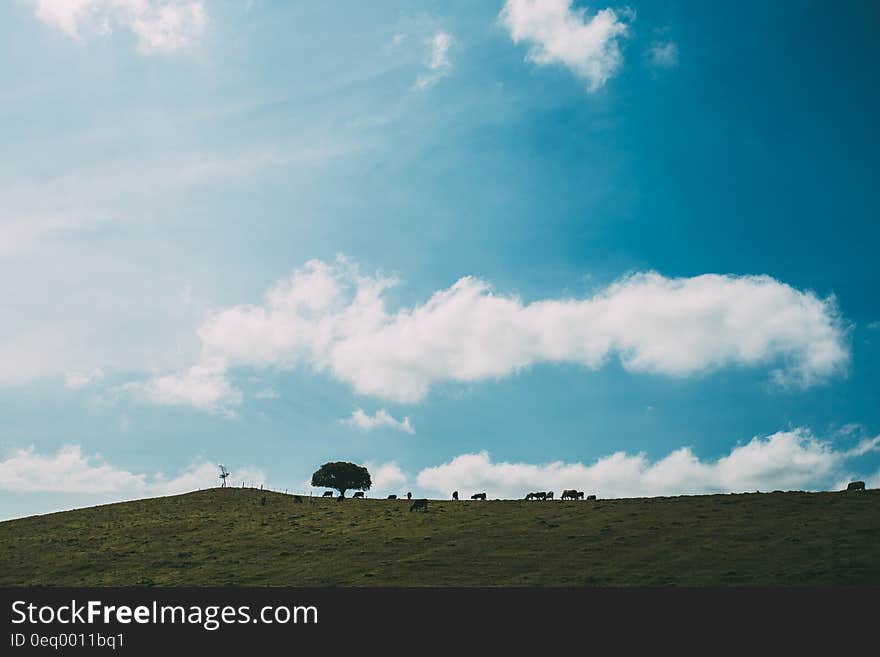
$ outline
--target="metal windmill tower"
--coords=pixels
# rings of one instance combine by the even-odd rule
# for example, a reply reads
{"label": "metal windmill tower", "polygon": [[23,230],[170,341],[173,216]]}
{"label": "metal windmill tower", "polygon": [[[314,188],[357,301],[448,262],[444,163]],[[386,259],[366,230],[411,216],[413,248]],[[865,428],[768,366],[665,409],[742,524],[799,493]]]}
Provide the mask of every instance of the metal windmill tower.
{"label": "metal windmill tower", "polygon": [[222,481],[221,488],[226,488],[226,481],[227,477],[231,474],[224,465],[220,464],[219,466],[220,470],[220,474],[219,477]]}

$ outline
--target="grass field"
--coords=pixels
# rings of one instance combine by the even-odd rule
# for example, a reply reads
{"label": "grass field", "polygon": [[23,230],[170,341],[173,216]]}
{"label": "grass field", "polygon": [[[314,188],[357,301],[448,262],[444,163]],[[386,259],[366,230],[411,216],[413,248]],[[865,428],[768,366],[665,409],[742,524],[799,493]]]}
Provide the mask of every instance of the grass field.
{"label": "grass field", "polygon": [[777,493],[561,502],[489,501],[430,501],[428,513],[410,512],[408,501],[320,499],[296,505],[290,495],[229,487],[0,522],[0,585],[178,586],[195,585],[348,586],[566,586],[841,585],[880,584],[880,490],[846,493]]}

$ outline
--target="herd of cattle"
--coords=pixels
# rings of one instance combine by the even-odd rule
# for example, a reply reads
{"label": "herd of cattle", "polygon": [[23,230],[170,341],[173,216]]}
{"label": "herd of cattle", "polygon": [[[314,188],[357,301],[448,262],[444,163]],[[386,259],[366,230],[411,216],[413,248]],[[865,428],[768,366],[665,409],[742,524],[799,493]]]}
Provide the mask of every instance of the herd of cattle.
{"label": "herd of cattle", "polygon": [[[573,489],[565,489],[560,497],[561,500],[597,500],[596,495],[590,495],[585,497],[584,492]],[[524,499],[527,500],[555,500],[553,491],[546,492],[541,491],[528,493]],[[487,500],[487,493],[482,492],[470,496],[470,500]],[[353,494],[353,499],[364,499],[366,494],[362,491],[358,491]],[[333,497],[333,491],[325,491],[322,496],[323,498]],[[455,490],[452,494],[452,500],[459,500],[459,492]],[[389,494],[386,499],[391,500],[398,500],[397,494]],[[412,492],[406,492],[406,500],[412,500]],[[422,502],[422,500],[416,500],[416,502]]]}
{"label": "herd of cattle", "polygon": [[[528,493],[524,499],[527,500],[554,500],[554,492],[541,491]],[[584,500],[584,491],[578,491],[574,489],[566,489],[562,494],[560,500]],[[413,500],[409,510],[414,511],[418,510],[427,511],[428,505],[428,500],[424,498]],[[470,500],[481,500],[485,501],[488,493],[482,492],[470,496]],[[358,491],[353,494],[353,499],[364,499],[366,494],[362,491]],[[325,491],[321,497],[328,498],[333,498],[333,491]],[[460,499],[458,490],[452,493],[452,499],[456,501]],[[389,494],[386,499],[391,500],[398,500],[397,494]],[[596,495],[590,495],[585,498],[588,500],[597,500]],[[406,500],[412,500],[412,493],[407,491],[406,496]],[[301,499],[294,499],[301,503]],[[342,499],[341,494],[338,499]],[[301,496],[293,496],[297,498]]]}
{"label": "herd of cattle", "polygon": [[[585,497],[584,492],[573,489],[565,489],[560,496],[560,500],[597,500],[597,495],[589,495]],[[540,491],[538,492],[530,492],[524,498],[524,500],[551,500],[555,499],[553,491]],[[852,481],[847,487],[846,491],[854,491],[865,490],[865,483],[861,481]],[[488,495],[484,492],[470,495],[470,500],[486,500]],[[364,499],[365,495],[363,491],[359,491],[354,493],[353,497],[357,499]],[[456,501],[460,499],[458,490],[452,493],[452,499]],[[398,496],[395,493],[387,496],[387,500],[397,500]],[[333,497],[333,491],[325,491],[322,497]],[[407,500],[412,500],[412,493],[408,492],[406,495]],[[416,500],[416,502],[422,502],[422,500]]]}
{"label": "herd of cattle", "polygon": [[[560,500],[597,500],[597,495],[590,495],[585,497],[584,492],[573,489],[567,489],[562,492]],[[529,492],[523,499],[527,500],[554,500],[554,492],[550,491]],[[423,498],[412,501],[409,511],[414,511],[418,510],[427,511],[428,505],[428,500]],[[865,491],[865,483],[861,481],[853,481],[848,484],[846,491]],[[486,500],[488,495],[484,492],[470,495],[470,500]],[[365,499],[364,491],[358,491],[353,494],[354,499]],[[300,495],[293,495],[295,503],[302,503],[305,499]],[[327,491],[321,496],[325,498],[333,498],[333,491]],[[452,500],[459,500],[459,492],[455,490],[452,494]],[[387,500],[398,500],[398,495],[392,494],[387,496]],[[412,500],[412,493],[407,491],[406,500]],[[261,497],[261,504],[266,506],[266,497]],[[342,495],[337,499],[342,499]]]}
{"label": "herd of cattle", "polygon": [[[554,491],[544,492],[542,491],[529,493],[525,496],[524,500],[554,500]],[[566,500],[573,500],[584,499],[584,492],[573,489],[565,489],[559,499]],[[585,498],[588,500],[597,500],[596,495],[590,495]]]}

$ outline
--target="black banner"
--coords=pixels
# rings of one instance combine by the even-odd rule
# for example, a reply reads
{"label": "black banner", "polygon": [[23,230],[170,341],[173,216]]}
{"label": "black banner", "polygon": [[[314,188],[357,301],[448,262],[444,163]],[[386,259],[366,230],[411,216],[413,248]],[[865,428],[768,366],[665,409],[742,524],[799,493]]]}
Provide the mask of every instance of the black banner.
{"label": "black banner", "polygon": [[285,653],[308,649],[344,655],[346,651],[387,652],[453,650],[464,655],[472,654],[474,637],[503,650],[574,645],[587,650],[603,646],[622,650],[672,648],[765,650],[774,646],[787,652],[797,648],[841,650],[871,643],[878,588],[776,589],[404,589],[363,588],[359,589],[245,588],[198,589],[34,588],[0,590],[4,633],[0,655],[34,653],[143,654],[167,651],[197,650],[249,655],[267,647],[288,648]]}

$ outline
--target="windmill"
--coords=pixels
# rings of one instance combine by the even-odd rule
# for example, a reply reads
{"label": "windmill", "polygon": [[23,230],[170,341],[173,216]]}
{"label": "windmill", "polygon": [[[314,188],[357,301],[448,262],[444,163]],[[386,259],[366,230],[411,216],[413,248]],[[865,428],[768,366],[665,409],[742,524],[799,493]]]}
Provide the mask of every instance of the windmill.
{"label": "windmill", "polygon": [[231,474],[223,464],[219,465],[220,473],[219,477],[222,481],[221,488],[226,488],[226,481],[227,477]]}

